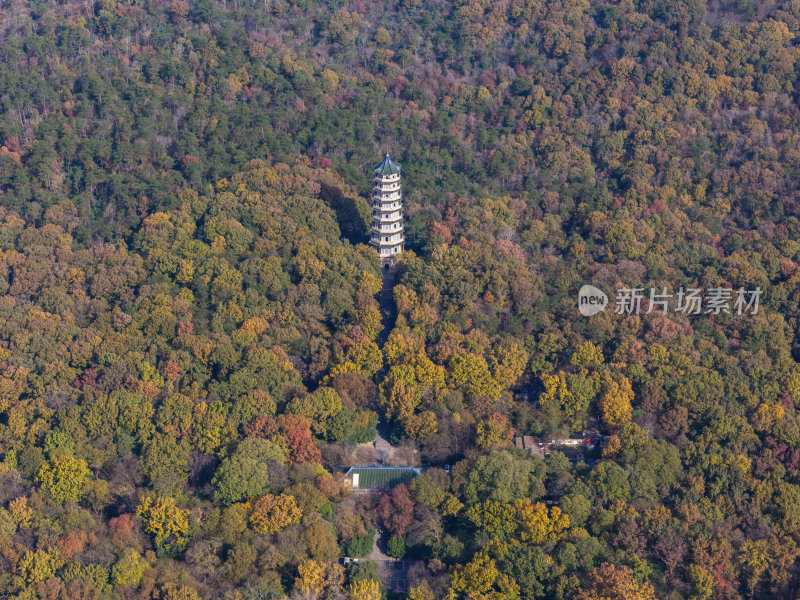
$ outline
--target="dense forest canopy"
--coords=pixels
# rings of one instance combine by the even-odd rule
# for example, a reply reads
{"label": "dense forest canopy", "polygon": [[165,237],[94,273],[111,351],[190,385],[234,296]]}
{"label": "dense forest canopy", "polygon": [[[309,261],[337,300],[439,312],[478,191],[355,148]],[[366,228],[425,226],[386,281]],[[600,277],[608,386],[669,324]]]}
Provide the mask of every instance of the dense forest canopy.
{"label": "dense forest canopy", "polygon": [[[463,599],[693,600],[795,597],[800,553],[800,219],[799,2],[550,0],[349,2],[213,0],[0,1],[0,597],[35,599]],[[686,315],[676,311],[580,316],[576,294],[588,282],[613,296],[619,288],[761,289],[758,312]],[[370,171],[387,150],[403,168],[407,247],[397,266],[394,321],[380,312],[381,265],[368,240]],[[430,467],[383,496],[350,494],[338,468],[365,460],[380,423],[387,428],[395,463]],[[554,440],[585,432],[604,442],[580,458],[557,450],[543,458],[514,445],[515,435]],[[393,591],[371,554],[375,537],[386,535],[388,555],[414,560],[405,593]]]}

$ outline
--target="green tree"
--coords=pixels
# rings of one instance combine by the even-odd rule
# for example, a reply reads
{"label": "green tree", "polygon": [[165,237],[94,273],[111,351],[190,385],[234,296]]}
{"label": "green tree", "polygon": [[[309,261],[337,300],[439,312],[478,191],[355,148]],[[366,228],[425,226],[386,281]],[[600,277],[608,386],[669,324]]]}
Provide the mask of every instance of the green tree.
{"label": "green tree", "polygon": [[631,488],[627,471],[615,463],[610,461],[603,461],[593,468],[590,477],[593,488],[599,496],[611,501],[628,501],[630,498]]}
{"label": "green tree", "polygon": [[128,585],[139,585],[141,582],[149,566],[137,551],[131,548],[126,548],[112,567],[111,574],[111,578],[113,583],[116,587]]}
{"label": "green tree", "polygon": [[286,453],[284,449],[271,441],[259,438],[247,438],[239,444],[236,450],[230,457],[226,457],[215,472],[212,482],[215,486],[215,496],[224,503],[228,504],[257,497],[265,493],[269,483],[269,462],[285,463]]}
{"label": "green tree", "polygon": [[404,538],[400,537],[396,537],[392,536],[389,540],[387,544],[387,553],[391,556],[395,558],[404,558],[406,550]]}

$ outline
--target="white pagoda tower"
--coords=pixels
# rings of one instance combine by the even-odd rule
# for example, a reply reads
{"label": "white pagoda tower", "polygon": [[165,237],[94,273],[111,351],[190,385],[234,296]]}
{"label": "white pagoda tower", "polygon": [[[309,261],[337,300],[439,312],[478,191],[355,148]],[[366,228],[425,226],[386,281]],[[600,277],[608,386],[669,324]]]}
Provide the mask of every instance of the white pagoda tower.
{"label": "white pagoda tower", "polygon": [[371,239],[370,244],[375,247],[381,260],[382,265],[388,266],[393,265],[395,259],[404,249],[404,241],[401,186],[400,179],[400,167],[391,160],[388,153],[375,171],[373,194],[371,232]]}

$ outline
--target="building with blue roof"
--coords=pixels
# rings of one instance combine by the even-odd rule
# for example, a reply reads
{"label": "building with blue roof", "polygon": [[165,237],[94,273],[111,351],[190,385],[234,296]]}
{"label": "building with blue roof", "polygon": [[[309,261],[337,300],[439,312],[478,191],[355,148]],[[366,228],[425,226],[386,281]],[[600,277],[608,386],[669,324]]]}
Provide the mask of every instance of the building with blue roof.
{"label": "building with blue roof", "polygon": [[343,478],[346,485],[353,493],[368,494],[379,494],[388,492],[401,483],[407,484],[424,470],[420,468],[406,467],[351,466],[344,474]]}

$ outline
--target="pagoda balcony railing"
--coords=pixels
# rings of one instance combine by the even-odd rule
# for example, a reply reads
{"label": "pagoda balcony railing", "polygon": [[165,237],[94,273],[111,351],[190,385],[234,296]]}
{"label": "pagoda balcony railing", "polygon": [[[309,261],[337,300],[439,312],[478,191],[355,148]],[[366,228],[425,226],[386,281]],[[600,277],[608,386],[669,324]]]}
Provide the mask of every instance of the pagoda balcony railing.
{"label": "pagoda balcony railing", "polygon": [[376,221],[385,222],[392,222],[400,220],[404,217],[399,211],[392,212],[394,213],[385,214],[378,212],[372,212],[372,219]]}
{"label": "pagoda balcony railing", "polygon": [[383,246],[394,246],[405,242],[404,237],[400,231],[401,237],[397,239],[384,240],[383,237],[387,237],[382,234],[376,236],[374,231],[371,239],[371,243],[377,244]]}
{"label": "pagoda balcony railing", "polygon": [[373,203],[372,208],[373,212],[379,212],[383,213],[396,211],[401,209],[401,202],[396,200],[383,203],[377,202]]}
{"label": "pagoda balcony railing", "polygon": [[388,183],[393,182],[400,182],[400,175],[396,174],[384,175],[379,174],[375,176],[375,181],[378,182]]}
{"label": "pagoda balcony railing", "polygon": [[388,200],[385,202],[372,202],[372,211],[388,212],[394,210],[399,210],[402,203],[402,200]]}
{"label": "pagoda balcony railing", "polygon": [[401,196],[400,190],[395,192],[391,192],[387,193],[383,192],[376,192],[373,197],[375,200],[379,200],[384,202],[388,201],[399,200]]}
{"label": "pagoda balcony railing", "polygon": [[390,228],[388,227],[383,228],[375,225],[371,225],[371,231],[374,232],[383,234],[386,233],[390,234],[401,233],[403,232],[402,226]]}
{"label": "pagoda balcony railing", "polygon": [[404,247],[404,243],[401,242],[396,244],[388,245],[382,244],[378,244],[374,242],[369,243],[374,247],[378,249],[380,253],[380,249],[387,248],[391,249],[392,248],[400,248],[400,252],[402,252]]}

